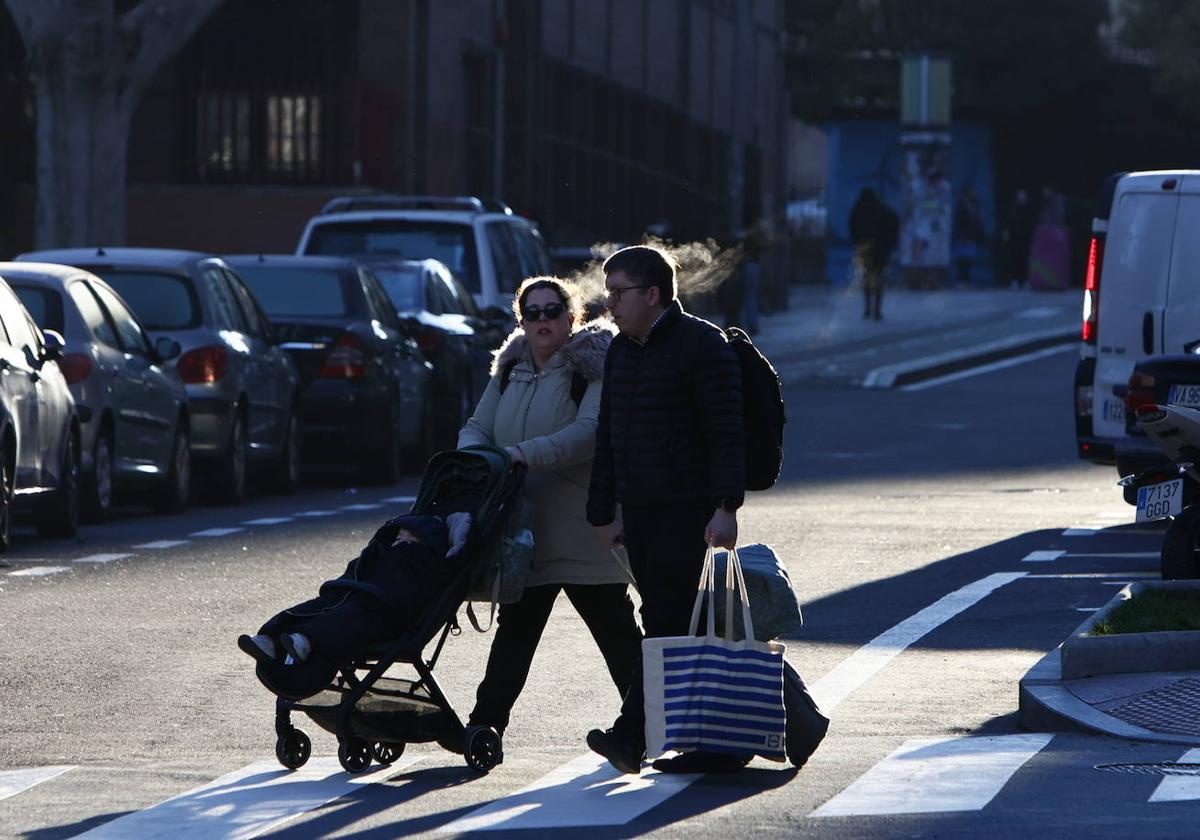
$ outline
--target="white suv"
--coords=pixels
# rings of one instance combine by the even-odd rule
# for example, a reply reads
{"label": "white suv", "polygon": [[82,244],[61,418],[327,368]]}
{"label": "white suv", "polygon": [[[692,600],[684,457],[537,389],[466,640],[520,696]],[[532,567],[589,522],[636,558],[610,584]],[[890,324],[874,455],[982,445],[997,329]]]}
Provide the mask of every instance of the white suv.
{"label": "white suv", "polygon": [[535,223],[515,215],[505,204],[468,197],[374,195],[341,197],[331,200],[307,224],[295,252],[299,255],[331,255],[414,260],[435,259],[447,265],[485,310],[496,307],[509,314],[514,292],[524,278],[551,273],[551,261]]}

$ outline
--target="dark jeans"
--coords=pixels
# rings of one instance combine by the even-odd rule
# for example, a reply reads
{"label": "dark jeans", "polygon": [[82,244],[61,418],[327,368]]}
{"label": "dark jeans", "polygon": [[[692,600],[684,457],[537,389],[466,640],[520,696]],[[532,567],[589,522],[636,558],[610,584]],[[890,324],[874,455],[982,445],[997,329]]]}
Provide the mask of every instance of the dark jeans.
{"label": "dark jeans", "polygon": [[607,665],[609,673],[621,696],[628,692],[635,664],[640,657],[641,634],[634,616],[633,604],[625,584],[552,584],[527,587],[519,603],[500,605],[496,634],[492,644],[484,677],[478,688],[476,705],[469,718],[470,724],[491,726],[502,733],[508,725],[512,708],[524,686],[539,642],[559,592],[564,591],[591,633]]}
{"label": "dark jeans", "polygon": [[[700,576],[707,548],[703,533],[715,510],[704,502],[696,503],[624,508],[624,534],[632,571],[642,600],[641,615],[646,637],[681,636],[687,634]],[[619,716],[612,726],[622,736],[644,745],[645,724],[642,663],[639,649],[634,673]]]}

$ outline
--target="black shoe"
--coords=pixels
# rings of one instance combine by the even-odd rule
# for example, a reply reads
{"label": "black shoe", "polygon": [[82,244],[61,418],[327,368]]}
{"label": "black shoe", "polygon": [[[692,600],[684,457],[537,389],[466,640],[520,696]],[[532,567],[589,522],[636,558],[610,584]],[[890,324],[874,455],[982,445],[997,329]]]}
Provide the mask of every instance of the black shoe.
{"label": "black shoe", "polygon": [[661,758],[652,763],[652,768],[664,773],[733,773],[742,770],[753,757],[703,751],[694,751],[677,755],[670,758]]}
{"label": "black shoe", "polygon": [[607,730],[593,729],[587,734],[586,743],[591,750],[606,758],[615,769],[625,774],[639,774],[641,769],[641,761],[644,756],[644,749],[630,739],[623,737],[612,729]]}

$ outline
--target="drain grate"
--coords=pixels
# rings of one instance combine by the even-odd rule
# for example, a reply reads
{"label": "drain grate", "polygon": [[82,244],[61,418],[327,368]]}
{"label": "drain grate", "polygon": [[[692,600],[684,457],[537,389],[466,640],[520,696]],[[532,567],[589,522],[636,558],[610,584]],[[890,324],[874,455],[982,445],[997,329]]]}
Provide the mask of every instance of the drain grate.
{"label": "drain grate", "polygon": [[1161,776],[1200,776],[1200,763],[1168,762],[1161,762],[1157,763],[1119,763],[1095,765],[1094,769],[1112,772],[1136,775]]}
{"label": "drain grate", "polygon": [[1168,734],[1178,734],[1200,736],[1200,679],[1183,679],[1161,688],[1148,692],[1125,704],[1107,711],[1109,715],[1136,726],[1153,731]]}

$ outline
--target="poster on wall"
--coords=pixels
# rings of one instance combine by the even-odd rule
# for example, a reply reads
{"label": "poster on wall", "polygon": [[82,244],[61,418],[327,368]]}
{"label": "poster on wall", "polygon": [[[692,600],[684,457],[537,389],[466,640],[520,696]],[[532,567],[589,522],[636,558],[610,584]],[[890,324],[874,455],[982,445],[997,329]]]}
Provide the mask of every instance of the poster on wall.
{"label": "poster on wall", "polygon": [[904,195],[898,260],[909,286],[924,287],[940,285],[950,265],[953,204],[953,191],[947,175],[949,164],[949,134],[922,132],[901,137],[903,170],[901,180]]}

